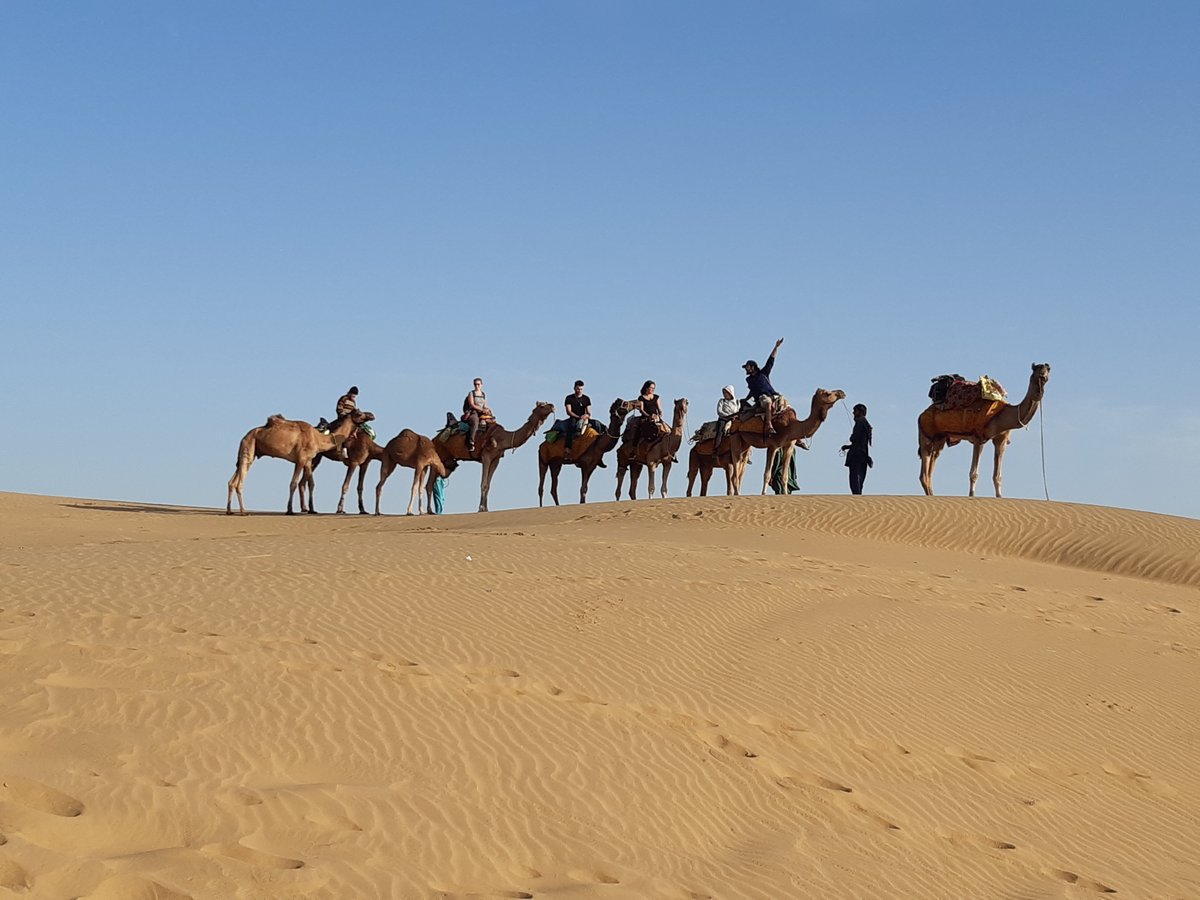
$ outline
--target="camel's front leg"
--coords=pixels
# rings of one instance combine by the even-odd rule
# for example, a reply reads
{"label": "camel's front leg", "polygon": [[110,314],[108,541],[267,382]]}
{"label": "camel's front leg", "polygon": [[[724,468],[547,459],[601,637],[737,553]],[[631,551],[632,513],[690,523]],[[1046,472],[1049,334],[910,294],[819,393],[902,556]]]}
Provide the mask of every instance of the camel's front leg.
{"label": "camel's front leg", "polygon": [[580,467],[581,476],[580,503],[585,505],[587,496],[588,485],[591,476],[597,467],[593,465],[588,467]]}
{"label": "camel's front leg", "polygon": [[562,463],[560,462],[556,465],[552,463],[550,468],[551,482],[551,495],[555,505],[560,505],[558,494],[558,489],[559,479],[562,468]]}
{"label": "camel's front leg", "polygon": [[647,476],[647,499],[653,499],[655,492],[655,485],[657,470],[657,466],[648,464],[646,468]]}
{"label": "camel's front leg", "polygon": [[411,516],[415,514],[419,515],[421,510],[421,481],[424,470],[419,464],[414,466],[413,478],[411,486],[410,498],[410,502],[407,508],[406,515]]}
{"label": "camel's front leg", "polygon": [[381,462],[381,467],[380,476],[375,491],[375,516],[380,515],[380,505],[382,492],[384,484],[395,469],[395,463],[391,460],[389,456],[385,455]]}
{"label": "camel's front leg", "polygon": [[969,492],[968,496],[972,497],[976,496],[976,487],[978,476],[979,465],[983,447],[982,443],[972,443],[972,458],[969,476]]}
{"label": "camel's front leg", "polygon": [[667,486],[669,473],[673,464],[669,456],[662,464],[661,482],[660,491],[660,496],[665,499],[667,496]]}
{"label": "camel's front leg", "polygon": [[636,500],[637,483],[640,477],[642,465],[636,462],[631,462],[629,468],[629,491],[628,495],[630,500]]}
{"label": "camel's front leg", "polygon": [[481,459],[481,466],[483,469],[481,480],[481,488],[479,512],[484,512],[488,511],[488,496],[490,489],[490,483],[500,460],[500,455],[490,459],[484,458]]}
{"label": "camel's front leg", "polygon": [[344,506],[345,498],[349,488],[355,469],[352,465],[347,465],[345,478],[341,490],[341,494],[336,511],[337,514],[344,514]]}
{"label": "camel's front leg", "polygon": [[[766,495],[773,475],[775,461],[778,455],[778,450],[768,446],[766,449],[766,461],[764,469],[764,475],[761,495]],[[786,472],[784,476],[786,480]]]}
{"label": "camel's front leg", "polygon": [[357,485],[357,495],[359,511],[360,515],[368,515],[364,502],[364,492],[365,480],[369,466],[369,460],[358,467],[359,475]]}
{"label": "camel's front leg", "polygon": [[994,467],[993,480],[995,491],[995,496],[999,499],[1002,495],[1002,460],[1006,449],[1009,443],[1010,434],[1006,433],[994,439]]}
{"label": "camel's front leg", "polygon": [[539,458],[539,473],[538,492],[539,508],[544,507],[544,488],[545,480],[548,468],[548,463]]}
{"label": "camel's front leg", "polygon": [[621,493],[627,469],[627,467],[618,462],[617,472],[615,476],[616,482],[615,500],[619,501],[621,498]]}

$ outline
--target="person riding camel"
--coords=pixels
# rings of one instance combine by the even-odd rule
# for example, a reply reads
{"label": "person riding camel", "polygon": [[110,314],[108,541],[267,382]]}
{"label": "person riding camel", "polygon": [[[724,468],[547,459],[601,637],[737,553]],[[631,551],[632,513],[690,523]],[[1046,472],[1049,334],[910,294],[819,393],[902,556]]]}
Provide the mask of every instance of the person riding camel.
{"label": "person riding camel", "polygon": [[722,390],[722,397],[717,403],[717,430],[713,450],[714,454],[718,452],[722,442],[730,429],[732,421],[740,409],[740,403],[736,398],[734,385],[727,385]]}
{"label": "person riding camel", "polygon": [[487,404],[487,397],[483,389],[483,379],[478,377],[473,380],[473,390],[464,397],[462,420],[471,425],[467,435],[467,449],[469,453],[474,453],[476,439],[482,418],[494,419],[494,415]]}
{"label": "person riding camel", "polygon": [[349,415],[357,409],[357,398],[359,391],[358,386],[351,386],[348,391],[337,400],[336,407],[336,419],[339,420]]}
{"label": "person riding camel", "polygon": [[660,396],[655,393],[656,384],[652,381],[646,381],[643,385],[634,406],[641,414],[630,419],[623,435],[622,442],[626,444],[650,441],[657,437],[662,431],[662,421],[663,413]]}
{"label": "person riding camel", "polygon": [[748,360],[743,364],[748,388],[746,402],[753,405],[761,412],[764,422],[764,435],[775,434],[771,419],[774,412],[775,401],[780,395],[772,386],[769,377],[774,365],[777,353],[784,340],[780,338],[775,344],[770,354],[766,365],[760,368],[755,360]]}

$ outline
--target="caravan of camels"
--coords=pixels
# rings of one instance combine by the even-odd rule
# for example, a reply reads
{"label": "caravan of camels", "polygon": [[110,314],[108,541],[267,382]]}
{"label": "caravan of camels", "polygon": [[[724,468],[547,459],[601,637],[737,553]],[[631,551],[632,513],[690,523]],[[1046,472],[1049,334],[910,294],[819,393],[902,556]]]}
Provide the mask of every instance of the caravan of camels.
{"label": "caravan of camels", "polygon": [[[357,387],[339,399],[335,422],[315,425],[274,415],[241,438],[235,471],[228,483],[227,514],[236,492],[239,514],[246,514],[242,488],[253,461],[265,455],[294,463],[286,512],[292,515],[297,491],[300,512],[313,513],[314,470],[324,458],[344,465],[346,471],[336,512],[343,514],[346,496],[356,471],[358,511],[365,515],[364,484],[369,463],[379,459],[381,470],[375,493],[374,515],[379,515],[383,486],[398,466],[413,470],[407,515],[433,511],[435,486],[451,475],[462,461],[481,465],[479,512],[487,511],[490,485],[503,455],[527,443],[556,410],[552,403],[537,401],[525,422],[511,431],[499,425],[487,407],[481,379],[475,379],[475,388],[465,399],[461,419],[448,412],[446,425],[432,438],[406,428],[384,445],[377,444],[370,424],[375,415],[356,408]],[[647,472],[647,495],[653,498],[660,469],[659,495],[667,497],[667,479],[685,440],[688,399],[675,399],[669,420],[650,381],[637,399],[614,399],[605,419],[582,413],[591,407],[580,380],[565,401],[568,418],[554,422],[538,447],[538,501],[543,504],[546,475],[550,475],[550,496],[557,506],[560,471],[567,464],[580,469],[580,503],[586,503],[590,479],[597,468],[606,467],[604,457],[616,449],[616,499],[620,500],[624,479],[628,476],[628,498],[636,499],[641,472]],[[715,421],[705,423],[689,440],[687,497],[699,478],[699,494],[705,497],[712,474],[719,469],[725,474],[727,494],[739,495],[752,449],[766,450],[762,493],[766,493],[774,472],[787,473],[795,448],[807,449],[807,442],[820,428],[835,404],[846,397],[845,391],[816,388],[805,419],[768,382],[781,338],[762,367],[750,359],[744,366],[749,395]],[[933,402],[917,417],[920,483],[926,495],[933,495],[932,474],[941,450],[964,440],[973,445],[969,494],[974,497],[983,445],[989,442],[994,446],[993,480],[996,498],[1001,496],[1003,456],[1013,430],[1028,425],[1038,411],[1050,373],[1050,364],[1033,364],[1026,394],[1016,405],[1007,403],[1000,387],[985,376],[980,383],[964,381],[960,376],[940,376],[929,393]]]}

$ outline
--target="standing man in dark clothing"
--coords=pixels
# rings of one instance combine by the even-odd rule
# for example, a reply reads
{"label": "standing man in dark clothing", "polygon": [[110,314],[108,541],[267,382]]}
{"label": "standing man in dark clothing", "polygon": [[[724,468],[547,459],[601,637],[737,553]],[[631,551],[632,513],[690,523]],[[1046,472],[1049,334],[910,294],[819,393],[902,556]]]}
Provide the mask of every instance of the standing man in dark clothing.
{"label": "standing man in dark clothing", "polygon": [[766,365],[760,368],[755,360],[749,360],[743,365],[746,375],[748,390],[746,401],[751,402],[761,411],[764,421],[764,434],[768,435],[775,434],[771,420],[775,400],[779,395],[770,382],[769,377],[774,365],[777,353],[784,340],[780,338],[775,344],[770,354]]}
{"label": "standing man in dark clothing", "polygon": [[564,462],[570,462],[573,442],[576,436],[582,433],[588,426],[591,416],[591,402],[590,397],[583,393],[584,384],[583,380],[576,380],[572,394],[567,395],[564,401],[564,405],[568,418],[565,430]]}
{"label": "standing man in dark clothing", "polygon": [[861,403],[853,406],[854,425],[849,444],[845,445],[841,448],[846,454],[844,465],[849,468],[849,482],[852,495],[862,495],[867,469],[873,465],[873,461],[869,455],[869,449],[872,439],[872,427],[866,418],[867,408]]}

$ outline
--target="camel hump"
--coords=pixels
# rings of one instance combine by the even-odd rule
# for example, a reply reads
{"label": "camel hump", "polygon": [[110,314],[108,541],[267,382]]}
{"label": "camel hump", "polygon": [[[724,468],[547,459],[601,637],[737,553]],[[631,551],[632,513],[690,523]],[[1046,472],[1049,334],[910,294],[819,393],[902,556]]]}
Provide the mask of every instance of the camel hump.
{"label": "camel hump", "polygon": [[269,427],[280,424],[287,421],[283,414],[278,413],[268,416],[264,427]]}

